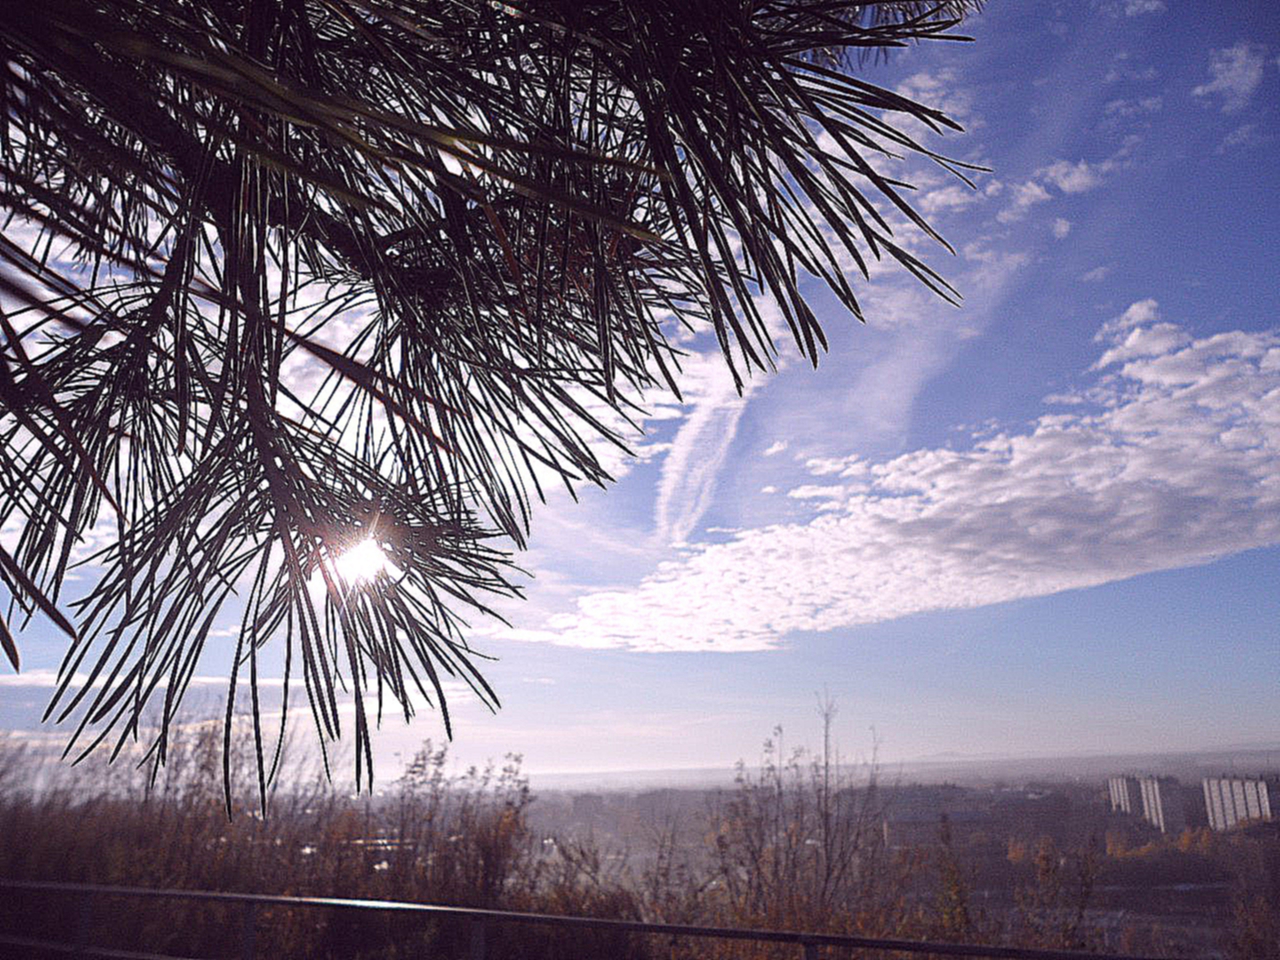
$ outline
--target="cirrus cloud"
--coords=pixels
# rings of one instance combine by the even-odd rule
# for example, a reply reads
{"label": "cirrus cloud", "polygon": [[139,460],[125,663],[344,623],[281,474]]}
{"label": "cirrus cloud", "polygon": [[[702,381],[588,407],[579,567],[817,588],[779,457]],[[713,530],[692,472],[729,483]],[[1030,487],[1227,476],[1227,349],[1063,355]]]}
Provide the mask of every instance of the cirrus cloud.
{"label": "cirrus cloud", "polygon": [[996,432],[964,450],[919,449],[880,463],[824,460],[790,494],[810,515],[808,519],[737,531],[729,541],[701,545],[662,566],[632,589],[597,590],[579,598],[575,610],[553,617],[541,631],[515,631],[512,636],[578,646],[626,648],[641,651],[742,651],[775,648],[799,632],[834,630],[933,610],[967,608],[1096,585],[1162,569],[1199,564],[1239,551],[1280,543],[1280,331],[1226,333],[1195,339],[1183,326],[1164,321],[1154,300],[1136,302],[1098,335],[1103,350],[1087,381],[1060,411],[1048,410],[1025,429]]}

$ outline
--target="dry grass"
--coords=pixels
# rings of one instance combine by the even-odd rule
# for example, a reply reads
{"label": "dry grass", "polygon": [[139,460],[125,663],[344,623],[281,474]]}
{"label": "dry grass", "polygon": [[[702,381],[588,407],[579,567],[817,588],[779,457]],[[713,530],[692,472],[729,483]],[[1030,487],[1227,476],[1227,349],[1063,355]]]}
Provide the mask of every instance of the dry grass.
{"label": "dry grass", "polygon": [[[238,798],[229,821],[222,805],[220,731],[213,723],[174,738],[169,763],[152,785],[138,769],[91,759],[77,768],[51,767],[17,751],[0,749],[0,877],[140,886],[409,901],[521,911],[720,926],[1086,949],[1103,945],[1083,922],[1097,865],[1086,856],[1041,843],[1014,913],[989,917],[974,903],[971,874],[949,845],[904,853],[886,850],[880,825],[882,800],[873,765],[852,778],[833,756],[768,753],[761,772],[741,771],[737,787],[710,806],[706,834],[692,839],[672,822],[655,834],[657,856],[644,869],[616,865],[589,839],[562,837],[547,845],[530,825],[531,792],[517,761],[452,774],[445,750],[425,746],[390,792],[375,798],[345,794],[303,765],[292,768],[293,789],[276,789],[267,819],[259,815],[255,793]],[[204,958],[236,954],[243,918],[241,907],[100,898],[86,927],[74,897],[8,892],[0,901],[0,930],[67,942],[84,930],[94,944]],[[276,958],[453,957],[468,955],[471,932],[466,921],[436,921],[334,910],[268,907],[257,918],[257,955]],[[795,957],[795,946],[687,940],[497,924],[488,930],[489,957],[756,960]],[[1249,883],[1226,952],[1234,958],[1274,960],[1272,889]],[[1169,952],[1159,937],[1133,940],[1130,949]],[[254,760],[235,751],[233,763],[251,774]]]}

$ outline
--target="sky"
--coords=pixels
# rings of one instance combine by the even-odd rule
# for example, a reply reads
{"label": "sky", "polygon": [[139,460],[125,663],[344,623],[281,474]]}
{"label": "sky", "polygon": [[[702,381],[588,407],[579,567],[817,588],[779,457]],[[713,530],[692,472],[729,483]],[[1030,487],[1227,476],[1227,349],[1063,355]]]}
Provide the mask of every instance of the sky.
{"label": "sky", "polygon": [[[855,281],[867,320],[860,325],[815,283],[808,290],[831,344],[816,370],[781,340],[777,373],[754,376],[740,396],[709,337],[687,337],[683,403],[654,394],[631,458],[614,457],[611,488],[552,498],[534,519],[524,602],[502,608],[513,626],[475,621],[469,635],[504,706],[493,715],[460,689],[452,701],[455,758],[463,764],[518,752],[531,773],[723,766],[756,759],[775,725],[789,744],[818,743],[820,696],[837,702],[836,737],[845,756],[895,762],[959,756],[1032,756],[1196,750],[1280,742],[1280,281],[1274,251],[1280,247],[1280,30],[1264,2],[1204,7],[1161,0],[1072,3],[992,1],[964,27],[975,42],[922,44],[860,69],[873,81],[948,111],[966,130],[927,140],[932,149],[987,168],[970,187],[919,157],[892,168],[917,186],[910,199],[957,251],[906,238],[964,297],[952,307],[889,265]],[[0,725],[29,730],[53,680],[62,641],[37,627],[24,638],[24,673],[0,676]],[[444,737],[439,714],[426,709],[409,725],[390,717],[374,739],[380,778],[390,778],[425,739]]]}

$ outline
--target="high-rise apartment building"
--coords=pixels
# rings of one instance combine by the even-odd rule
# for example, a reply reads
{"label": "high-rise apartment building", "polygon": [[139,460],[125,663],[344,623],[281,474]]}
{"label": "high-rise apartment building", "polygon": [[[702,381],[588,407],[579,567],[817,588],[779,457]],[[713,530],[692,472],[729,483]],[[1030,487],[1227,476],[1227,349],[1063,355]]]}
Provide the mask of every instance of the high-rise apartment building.
{"label": "high-rise apartment building", "polygon": [[1143,818],[1164,833],[1179,833],[1187,826],[1187,818],[1180,785],[1176,779],[1169,777],[1142,777],[1139,782]]}
{"label": "high-rise apartment building", "polygon": [[1176,779],[1168,777],[1138,776],[1118,776],[1109,778],[1108,787],[1111,809],[1144,819],[1164,833],[1178,833],[1187,826],[1188,820],[1182,788]]}
{"label": "high-rise apartment building", "polygon": [[1209,824],[1214,830],[1225,831],[1245,821],[1268,820],[1280,817],[1280,777],[1269,776],[1256,778],[1206,778],[1202,781]]}
{"label": "high-rise apartment building", "polygon": [[1109,778],[1108,785],[1112,812],[1121,812],[1133,815],[1141,815],[1143,810],[1138,778],[1131,776],[1118,776]]}

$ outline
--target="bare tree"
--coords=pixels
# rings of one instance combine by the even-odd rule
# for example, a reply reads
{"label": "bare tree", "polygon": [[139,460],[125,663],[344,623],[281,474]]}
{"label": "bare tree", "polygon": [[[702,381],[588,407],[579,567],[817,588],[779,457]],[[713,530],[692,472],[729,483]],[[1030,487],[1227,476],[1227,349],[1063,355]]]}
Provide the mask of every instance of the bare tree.
{"label": "bare tree", "polygon": [[881,924],[900,896],[901,873],[893,869],[883,835],[883,806],[876,758],[857,766],[845,765],[831,740],[836,706],[826,697],[818,707],[823,724],[822,753],[811,757],[802,748],[788,754],[783,751],[781,727],[765,744],[764,761],[757,775],[740,763],[736,790],[715,810],[713,821],[715,860],[713,870],[726,922],[773,925],[787,929],[825,929],[836,923],[857,924],[870,918]]}

